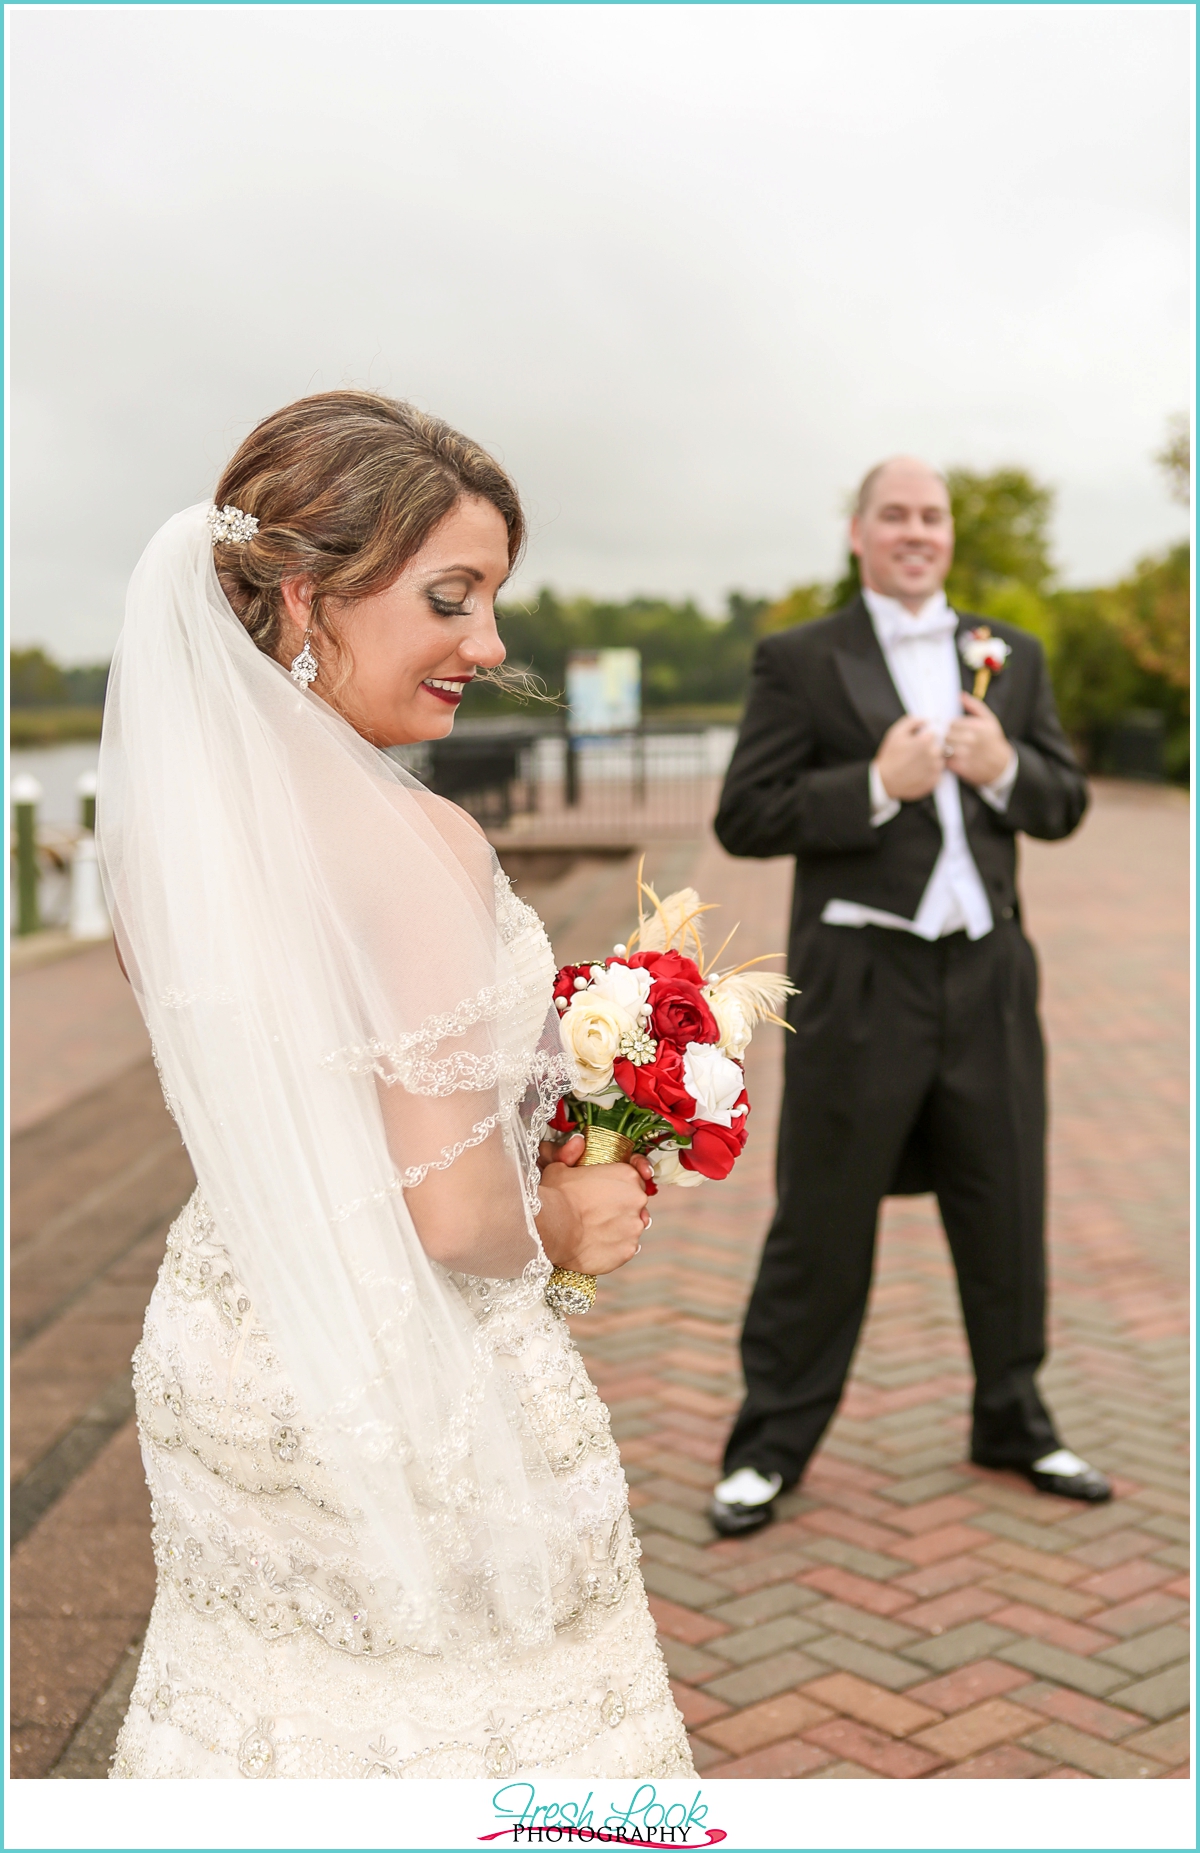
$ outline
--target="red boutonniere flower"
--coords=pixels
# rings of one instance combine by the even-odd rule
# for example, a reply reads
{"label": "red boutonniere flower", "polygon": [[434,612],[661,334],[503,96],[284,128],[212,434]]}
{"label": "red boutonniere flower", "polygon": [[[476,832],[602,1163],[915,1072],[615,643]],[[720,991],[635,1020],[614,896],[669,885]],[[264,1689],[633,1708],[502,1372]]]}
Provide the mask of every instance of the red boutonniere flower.
{"label": "red boutonniere flower", "polygon": [[1003,639],[993,636],[988,626],[979,626],[960,642],[960,651],[967,666],[975,671],[974,697],[981,700],[985,697],[992,675],[1001,674],[1012,649]]}

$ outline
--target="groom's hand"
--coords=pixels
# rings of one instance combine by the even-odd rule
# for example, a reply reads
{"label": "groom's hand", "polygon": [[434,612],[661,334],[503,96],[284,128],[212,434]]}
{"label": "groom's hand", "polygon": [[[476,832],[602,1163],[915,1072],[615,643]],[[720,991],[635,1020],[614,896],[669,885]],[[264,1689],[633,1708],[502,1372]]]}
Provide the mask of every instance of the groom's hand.
{"label": "groom's hand", "polygon": [[934,790],[945,768],[940,736],[928,722],[917,717],[906,715],[889,728],[882,741],[875,762],[888,798],[911,802],[925,797]]}
{"label": "groom's hand", "polygon": [[974,786],[990,785],[1003,774],[1009,765],[1013,750],[996,715],[983,702],[964,692],[961,697],[964,715],[952,722],[946,732],[945,764],[962,780]]}

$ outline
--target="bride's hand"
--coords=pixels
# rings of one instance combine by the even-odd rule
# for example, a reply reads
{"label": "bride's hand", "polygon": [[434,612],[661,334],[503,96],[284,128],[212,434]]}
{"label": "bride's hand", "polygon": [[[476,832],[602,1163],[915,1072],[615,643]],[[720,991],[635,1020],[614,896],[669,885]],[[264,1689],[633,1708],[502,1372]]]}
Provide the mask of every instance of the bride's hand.
{"label": "bride's hand", "polygon": [[555,1267],[595,1276],[612,1272],[633,1258],[649,1220],[645,1183],[652,1174],[646,1159],[577,1168],[584,1151],[584,1138],[574,1134],[543,1167],[540,1186],[541,1210],[536,1221],[546,1254]]}
{"label": "bride's hand", "polygon": [[[582,1159],[586,1146],[582,1135],[577,1133],[562,1141],[543,1140],[539,1146],[538,1167],[543,1174],[550,1163],[562,1163],[568,1166],[576,1166]],[[649,1185],[654,1183],[653,1169],[647,1157],[641,1154],[634,1154],[627,1161]],[[646,1194],[655,1194],[651,1190]]]}

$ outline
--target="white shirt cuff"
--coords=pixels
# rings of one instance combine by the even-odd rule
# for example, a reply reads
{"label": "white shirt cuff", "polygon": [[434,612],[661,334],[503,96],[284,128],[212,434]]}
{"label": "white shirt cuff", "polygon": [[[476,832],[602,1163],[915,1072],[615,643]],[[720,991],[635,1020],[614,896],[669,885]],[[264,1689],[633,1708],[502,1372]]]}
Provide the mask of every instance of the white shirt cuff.
{"label": "white shirt cuff", "polygon": [[[876,761],[872,760],[869,770],[870,812],[870,823],[873,828],[878,828],[888,821],[901,810],[900,801],[889,796],[884,785]],[[1007,802],[1007,789],[1004,801]]]}
{"label": "white shirt cuff", "polygon": [[1005,770],[990,784],[977,787],[978,795],[994,809],[999,812],[1005,812],[1019,768],[1019,759],[1015,747],[1011,752],[1009,763]]}

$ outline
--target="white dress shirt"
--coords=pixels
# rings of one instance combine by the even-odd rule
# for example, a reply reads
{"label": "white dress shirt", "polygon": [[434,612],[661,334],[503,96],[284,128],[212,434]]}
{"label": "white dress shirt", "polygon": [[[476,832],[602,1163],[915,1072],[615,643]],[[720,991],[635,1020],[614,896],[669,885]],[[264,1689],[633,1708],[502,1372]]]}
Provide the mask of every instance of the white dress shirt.
{"label": "white dress shirt", "polygon": [[[950,723],[962,715],[960,669],[955,642],[958,620],[940,590],[915,615],[891,598],[865,588],[863,594],[890,674],[907,713],[929,721],[943,739]],[[914,919],[834,898],[826,906],[821,917],[826,923],[847,926],[877,925],[908,931],[930,941],[964,929],[972,941],[985,936],[995,924],[984,886],[968,845],[962,814],[959,780],[949,769],[944,770],[933,793],[942,833],[942,847]],[[874,760],[869,770],[872,826],[880,827],[899,811],[901,802],[888,796]],[[1015,749],[1005,770],[991,785],[977,787],[980,796],[999,812],[1005,810],[1019,766]]]}

